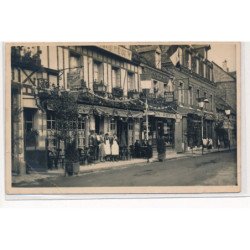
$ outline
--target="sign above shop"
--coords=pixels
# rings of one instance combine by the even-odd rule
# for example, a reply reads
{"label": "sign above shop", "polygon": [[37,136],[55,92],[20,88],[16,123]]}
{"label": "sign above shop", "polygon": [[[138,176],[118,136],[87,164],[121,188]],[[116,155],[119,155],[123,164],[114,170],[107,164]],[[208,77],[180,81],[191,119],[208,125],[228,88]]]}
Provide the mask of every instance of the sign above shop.
{"label": "sign above shop", "polygon": [[174,100],[174,92],[165,92],[164,95],[166,103],[167,102],[173,102]]}
{"label": "sign above shop", "polygon": [[168,83],[169,79],[169,76],[165,75],[165,74],[149,68],[145,67],[144,69],[144,73],[146,73],[142,75],[146,75],[152,79],[166,83]]}
{"label": "sign above shop", "polygon": [[131,60],[132,58],[132,51],[129,50],[121,46],[117,45],[100,45],[97,47],[99,47],[114,54],[115,54],[128,60]]}
{"label": "sign above shop", "polygon": [[67,75],[68,85],[71,90],[73,90],[77,89],[81,87],[81,81],[80,72],[78,69],[77,71],[73,71],[68,73]]}

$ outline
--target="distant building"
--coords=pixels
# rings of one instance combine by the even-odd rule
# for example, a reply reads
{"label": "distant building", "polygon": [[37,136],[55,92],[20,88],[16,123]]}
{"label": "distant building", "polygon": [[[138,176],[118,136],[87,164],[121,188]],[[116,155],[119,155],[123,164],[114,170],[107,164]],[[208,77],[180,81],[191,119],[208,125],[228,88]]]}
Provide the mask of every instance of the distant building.
{"label": "distant building", "polygon": [[236,98],[237,94],[236,79],[236,72],[229,72],[229,70],[227,66],[227,62],[226,59],[223,63],[223,67],[221,67],[217,64],[213,62],[213,69],[214,81],[218,90],[217,91],[217,95],[221,98],[227,103],[235,110],[236,110]]}

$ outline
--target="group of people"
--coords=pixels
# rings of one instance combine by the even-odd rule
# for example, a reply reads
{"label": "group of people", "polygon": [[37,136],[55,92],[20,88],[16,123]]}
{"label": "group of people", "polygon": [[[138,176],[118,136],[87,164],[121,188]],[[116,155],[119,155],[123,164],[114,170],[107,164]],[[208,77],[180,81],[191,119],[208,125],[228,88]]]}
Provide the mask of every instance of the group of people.
{"label": "group of people", "polygon": [[99,135],[94,131],[89,132],[91,133],[89,139],[89,146],[91,149],[93,154],[94,160],[94,161],[99,160],[102,162],[109,160],[117,161],[119,157],[119,147],[118,140],[116,134],[113,134],[113,136],[110,136],[107,132],[105,135],[102,131]]}

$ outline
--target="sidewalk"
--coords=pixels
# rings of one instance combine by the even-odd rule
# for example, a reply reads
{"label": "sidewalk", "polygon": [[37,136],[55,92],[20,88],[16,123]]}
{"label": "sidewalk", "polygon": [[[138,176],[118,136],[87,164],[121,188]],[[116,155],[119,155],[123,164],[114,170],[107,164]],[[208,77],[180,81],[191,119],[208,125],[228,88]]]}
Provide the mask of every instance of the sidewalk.
{"label": "sidewalk", "polygon": [[[138,164],[147,164],[147,159],[129,159],[131,160],[126,160],[114,162],[110,161],[104,162],[99,162],[94,164],[84,165],[80,166],[80,174],[90,173],[92,172],[106,170],[111,169],[115,169],[113,168],[119,169],[131,167]],[[50,179],[56,178],[65,174],[64,169],[60,168],[61,169],[49,170],[46,172],[32,172],[29,174],[21,176],[12,176],[12,180],[13,184],[22,183],[22,182],[26,183],[30,183],[38,181],[47,178],[52,178]],[[192,152],[191,150],[187,152],[183,153],[177,153],[173,150],[167,150],[166,160],[172,160],[182,158],[186,158],[202,156],[201,149],[197,149]],[[157,152],[153,152],[153,157],[148,162],[154,162],[158,161]],[[219,151],[216,149],[212,149],[210,150],[204,149],[204,154],[215,153]],[[228,151],[228,148],[220,149],[219,152]],[[231,150],[235,149],[232,148]]]}

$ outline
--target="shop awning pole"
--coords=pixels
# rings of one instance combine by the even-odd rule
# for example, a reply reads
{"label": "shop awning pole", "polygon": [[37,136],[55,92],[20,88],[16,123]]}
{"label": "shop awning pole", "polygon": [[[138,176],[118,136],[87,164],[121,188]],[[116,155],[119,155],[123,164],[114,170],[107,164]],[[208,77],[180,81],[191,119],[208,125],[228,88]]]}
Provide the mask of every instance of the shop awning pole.
{"label": "shop awning pole", "polygon": [[148,140],[148,129],[149,131],[148,122],[148,108],[147,95],[146,97],[146,104],[145,102],[146,108],[145,106],[146,110],[145,109],[146,117],[146,138],[145,138],[147,142]]}

